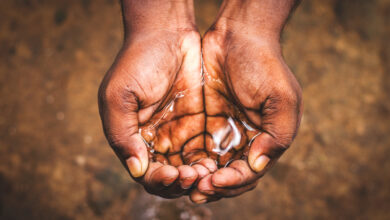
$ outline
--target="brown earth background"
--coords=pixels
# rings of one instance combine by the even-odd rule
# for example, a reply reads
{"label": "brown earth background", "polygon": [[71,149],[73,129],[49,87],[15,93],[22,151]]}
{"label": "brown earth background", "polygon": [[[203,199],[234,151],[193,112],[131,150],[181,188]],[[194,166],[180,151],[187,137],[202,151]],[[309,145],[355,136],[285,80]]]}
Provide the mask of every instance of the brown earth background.
{"label": "brown earth background", "polygon": [[[298,137],[276,166],[263,178],[256,189],[239,197],[199,206],[190,204],[187,199],[165,200],[149,195],[139,185],[132,181],[108,145],[103,135],[97,105],[97,91],[100,81],[113,60],[121,45],[123,33],[119,0],[1,0],[0,7],[0,219],[214,219],[390,219],[390,117],[390,0],[365,1],[361,0],[305,0],[294,14],[286,28],[282,38],[285,59],[303,87],[305,106],[304,116]],[[202,34],[213,21],[220,0],[195,0],[198,27]]]}

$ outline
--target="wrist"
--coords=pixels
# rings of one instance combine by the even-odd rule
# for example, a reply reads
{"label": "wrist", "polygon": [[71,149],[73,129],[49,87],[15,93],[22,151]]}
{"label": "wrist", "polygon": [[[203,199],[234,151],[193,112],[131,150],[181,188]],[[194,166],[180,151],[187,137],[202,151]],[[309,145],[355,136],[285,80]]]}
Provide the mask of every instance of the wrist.
{"label": "wrist", "polygon": [[275,41],[279,42],[280,35],[290,13],[298,1],[299,0],[224,0],[219,13],[217,19],[212,28],[221,31],[223,31],[244,34],[244,35],[255,36],[271,42]]}
{"label": "wrist", "polygon": [[196,31],[195,18],[193,0],[122,0],[123,17],[126,35],[134,32],[153,31],[163,30],[166,31]]}

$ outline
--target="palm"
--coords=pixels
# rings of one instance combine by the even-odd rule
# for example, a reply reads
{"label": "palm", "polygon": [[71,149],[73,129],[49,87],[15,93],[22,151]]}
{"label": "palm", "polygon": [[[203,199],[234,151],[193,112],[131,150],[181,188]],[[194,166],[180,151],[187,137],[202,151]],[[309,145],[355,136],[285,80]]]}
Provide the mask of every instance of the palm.
{"label": "palm", "polygon": [[[196,30],[193,6],[189,1],[126,1],[122,0],[125,29],[125,43],[116,60],[104,79],[99,90],[99,107],[105,134],[115,152],[133,177],[151,193],[170,198],[179,196],[191,191],[191,200],[199,202],[211,201],[224,196],[235,196],[253,188],[256,181],[278,158],[291,143],[297,131],[301,114],[301,92],[297,82],[283,61],[278,45],[267,45],[266,41],[272,38],[277,38],[275,34],[281,27],[293,5],[294,1],[224,1],[223,6],[213,30],[207,33],[201,46],[199,34]],[[248,38],[251,32],[253,36],[262,36],[265,42]],[[216,196],[212,198],[205,198],[204,194],[211,195],[216,192]],[[259,32],[260,28],[267,30],[269,35]],[[266,16],[254,16],[259,11]],[[196,183],[196,188],[190,188]]]}
{"label": "palm", "polygon": [[198,52],[190,56],[186,55],[181,65],[181,68],[175,76],[172,85],[164,93],[160,92],[156,93],[159,97],[158,102],[150,103],[154,106],[147,106],[148,110],[140,109],[139,114],[144,114],[141,117],[148,120],[140,120],[141,127],[140,128],[141,134],[150,149],[151,155],[155,161],[176,166],[192,164],[205,158],[210,158],[217,162],[220,167],[226,166],[231,161],[235,159],[240,159],[249,148],[249,143],[259,132],[254,126],[239,109],[239,105],[234,99],[225,84],[221,83],[220,78],[212,76],[206,71],[202,72],[201,63],[200,45],[191,41],[190,43],[192,50]]}
{"label": "palm", "polygon": [[[178,62],[169,70],[158,66],[157,69],[152,70],[155,75],[171,73],[168,77],[170,80],[167,86],[162,86],[165,79],[154,77],[149,77],[149,85],[146,83],[146,88],[163,87],[163,90],[153,91],[145,91],[146,94],[150,94],[156,98],[151,100],[149,106],[147,105],[139,111],[139,120],[141,134],[146,142],[155,161],[176,166],[190,163],[203,154],[186,158],[184,162],[182,159],[182,149],[192,140],[192,145],[199,142],[202,137],[204,124],[202,84],[200,42],[199,37],[190,36],[184,40],[183,44],[180,50],[185,53],[180,57],[177,57]],[[174,54],[162,54],[162,59],[171,60]],[[186,147],[186,154],[190,150]]]}
{"label": "palm", "polygon": [[[197,190],[191,194],[192,198],[196,197],[204,198],[202,194],[208,195],[207,200],[212,201],[222,197],[236,196],[254,188],[258,180],[276,161],[290,144],[294,138],[298,128],[302,110],[301,95],[299,84],[284,62],[277,45],[268,45],[260,40],[247,38],[245,34],[231,33],[213,30],[207,33],[204,38],[202,47],[205,66],[207,71],[205,88],[206,94],[206,111],[215,114],[226,114],[226,109],[234,109],[234,112],[227,112],[227,115],[232,115],[240,121],[246,121],[245,132],[248,142],[243,153],[247,160],[234,160],[228,167],[220,169],[213,174],[208,175],[199,182]],[[214,103],[214,105],[207,105],[207,103]],[[208,108],[208,106],[215,106],[215,108]]]}
{"label": "palm", "polygon": [[[193,86],[201,84],[200,45],[200,37],[196,32],[176,33],[167,32],[155,33],[147,36],[143,34],[141,38],[134,37],[128,40],[102,83],[99,93],[99,105],[106,136],[117,155],[136,180],[143,184],[150,193],[157,194],[164,197],[176,197],[184,194],[197,178],[198,174],[195,169],[188,166],[165,166],[162,160],[148,162],[148,155],[157,156],[157,151],[161,151],[162,147],[166,147],[165,143],[172,143],[178,146],[197,132],[193,128],[203,123],[198,120],[187,120],[203,110],[201,89]],[[153,132],[156,143],[154,154],[148,153],[147,148],[139,132],[157,124]],[[169,118],[164,118],[165,107],[179,92],[188,91],[186,95],[175,103],[174,111],[169,114]],[[178,136],[166,136],[165,131],[178,133]],[[148,130],[145,134],[145,139],[150,138]],[[192,123],[183,124],[183,120]],[[179,165],[173,162],[169,164]],[[179,131],[188,131],[184,133]]]}
{"label": "palm", "polygon": [[[296,130],[299,118],[299,103],[292,100],[290,104],[288,99],[295,100],[299,100],[300,89],[299,84],[284,62],[282,56],[275,50],[263,45],[261,41],[240,36],[231,37],[227,40],[224,35],[215,31],[207,33],[203,41],[204,45],[203,48],[206,68],[208,71],[209,79],[206,84],[209,87],[210,93],[216,94],[214,100],[219,100],[220,105],[235,105],[234,109],[239,109],[243,118],[247,119],[252,126],[262,132],[266,132],[275,137],[281,136],[287,142],[282,144],[288,146],[289,140],[293,138],[293,134],[287,131]],[[278,114],[284,113],[276,106],[281,99],[285,99],[287,104],[295,105],[296,110],[287,116],[291,118],[278,118]],[[293,120],[292,127],[274,127],[275,120]]]}

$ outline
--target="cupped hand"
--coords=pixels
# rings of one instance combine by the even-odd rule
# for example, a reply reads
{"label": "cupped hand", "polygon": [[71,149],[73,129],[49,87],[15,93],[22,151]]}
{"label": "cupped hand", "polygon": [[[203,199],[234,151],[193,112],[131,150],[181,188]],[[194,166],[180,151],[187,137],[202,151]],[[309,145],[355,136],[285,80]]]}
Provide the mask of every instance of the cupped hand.
{"label": "cupped hand", "polygon": [[[190,92],[177,103],[179,111],[173,116],[182,117],[185,121],[187,117],[196,117],[198,113],[203,111],[202,96],[202,88],[192,86],[201,84],[201,62],[200,39],[198,32],[185,30],[179,31],[164,31],[160,30],[142,34],[139,38],[137,35],[126,41],[114,63],[102,82],[99,92],[99,107],[105,133],[110,144],[133,178],[142,184],[148,192],[167,198],[172,198],[180,196],[188,192],[188,190],[198,178],[198,168],[182,164],[174,166],[151,160],[148,148],[139,132],[141,127],[160,117],[166,103],[173,99],[177,92],[191,88]],[[174,132],[187,131],[179,137],[177,141],[184,141],[195,132],[187,127],[176,124],[171,126]],[[203,126],[202,121],[198,120],[190,125],[196,127]],[[208,164],[207,160],[199,164]]]}
{"label": "cupped hand", "polygon": [[[104,78],[99,91],[99,108],[105,134],[111,146],[134,179],[143,185],[148,192],[167,198],[174,198],[189,193],[192,200],[198,203],[217,200],[222,197],[232,197],[254,188],[258,180],[276,161],[293,140],[298,128],[302,110],[301,93],[299,85],[283,60],[278,43],[251,33],[251,28],[234,28],[218,25],[204,36],[202,47],[200,37],[194,26],[193,7],[190,0],[176,1],[138,1],[122,0],[126,35],[124,45],[113,65]],[[283,12],[284,0],[268,0],[266,1],[251,1],[267,6],[278,7],[277,11],[267,9],[277,16],[277,12]],[[244,9],[234,4],[248,4],[240,1],[231,0],[233,8]],[[219,153],[230,147],[234,147],[231,151]],[[287,0],[289,5],[295,0]],[[244,18],[249,18],[244,10]],[[228,11],[229,7],[221,7]]]}
{"label": "cupped hand", "polygon": [[219,94],[219,98],[208,101],[220,106],[234,105],[244,114],[246,119],[261,132],[251,143],[249,149],[246,153],[247,159],[235,160],[225,168],[222,168],[200,180],[196,189],[191,194],[192,201],[214,201],[224,197],[233,197],[255,188],[258,181],[277,160],[293,141],[298,129],[302,113],[302,106],[301,89],[296,79],[284,61],[278,41],[273,41],[268,38],[264,38],[239,31],[235,32],[229,30],[215,28],[207,32],[202,42],[205,73],[206,112],[214,109],[207,109],[207,94]]}

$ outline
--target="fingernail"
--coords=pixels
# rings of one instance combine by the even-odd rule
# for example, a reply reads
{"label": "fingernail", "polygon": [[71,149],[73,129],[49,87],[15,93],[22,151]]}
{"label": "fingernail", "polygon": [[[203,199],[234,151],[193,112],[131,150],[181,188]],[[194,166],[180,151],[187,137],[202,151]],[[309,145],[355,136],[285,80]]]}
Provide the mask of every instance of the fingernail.
{"label": "fingernail", "polygon": [[172,178],[166,178],[168,179],[164,179],[162,182],[163,185],[167,187],[168,186],[172,184],[173,182]]}
{"label": "fingernail", "polygon": [[181,188],[183,189],[187,189],[191,188],[192,184],[189,184],[189,185],[185,183],[183,182],[185,181],[180,181]]}
{"label": "fingernail", "polygon": [[259,172],[263,170],[266,166],[270,160],[270,158],[264,155],[262,155],[258,157],[255,161],[253,165],[254,170],[257,172]]}
{"label": "fingernail", "polygon": [[139,177],[143,175],[142,171],[142,167],[140,161],[135,157],[130,157],[127,161],[127,165],[130,171],[131,175],[135,178]]}

